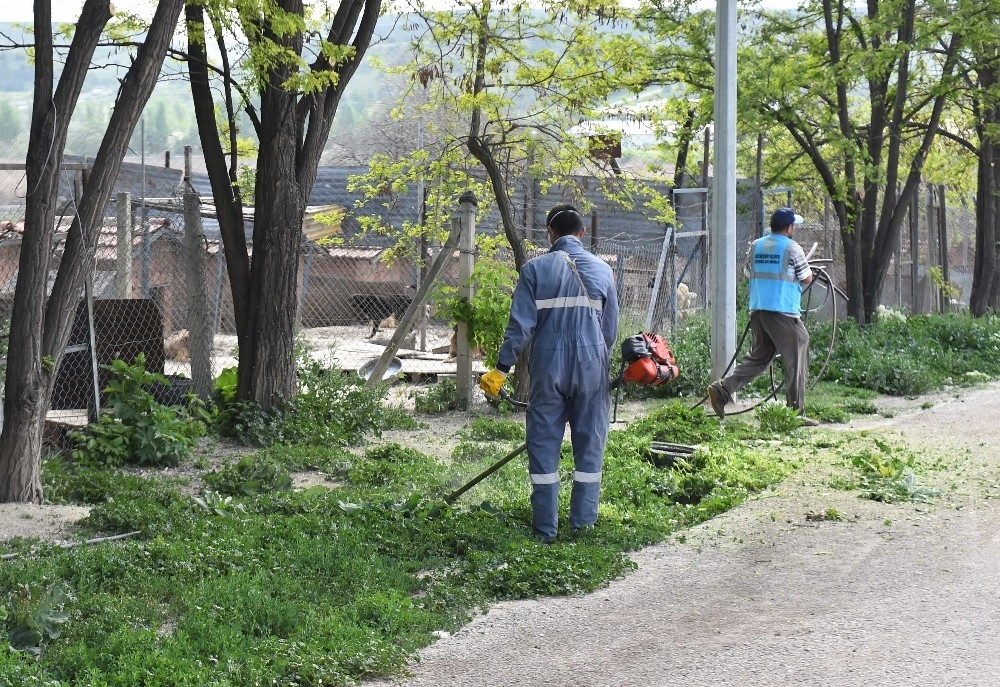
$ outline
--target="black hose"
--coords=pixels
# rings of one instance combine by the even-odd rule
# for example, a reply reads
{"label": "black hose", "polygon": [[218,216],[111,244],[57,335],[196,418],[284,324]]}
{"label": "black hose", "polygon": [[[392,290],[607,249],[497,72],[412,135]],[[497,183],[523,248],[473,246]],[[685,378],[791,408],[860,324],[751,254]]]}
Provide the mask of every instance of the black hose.
{"label": "black hose", "polygon": [[[819,370],[806,387],[813,389],[825,372],[830,362],[836,341],[838,316],[837,295],[847,298],[846,294],[834,285],[825,269],[817,265],[811,265],[815,274],[814,278],[806,288],[807,296],[806,307],[803,311],[803,326],[805,324],[809,314],[818,310],[832,297],[832,326],[830,342],[825,359]],[[753,405],[730,413],[726,413],[727,416],[744,414],[755,410],[772,399],[776,399],[784,384],[784,380],[775,384],[773,360],[769,370],[771,378],[771,392],[765,397]],[[750,330],[749,320],[737,344],[734,354],[727,365],[720,378],[724,378],[732,368],[740,352],[746,337]],[[812,287],[819,282],[825,284],[827,295],[823,302],[815,308],[811,308]],[[706,393],[691,409],[699,408],[708,398]]]}

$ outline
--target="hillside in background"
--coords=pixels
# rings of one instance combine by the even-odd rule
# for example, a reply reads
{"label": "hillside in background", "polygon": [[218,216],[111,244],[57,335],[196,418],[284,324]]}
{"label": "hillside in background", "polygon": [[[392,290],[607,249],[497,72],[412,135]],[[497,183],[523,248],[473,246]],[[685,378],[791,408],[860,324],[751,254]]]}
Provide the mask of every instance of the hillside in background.
{"label": "hillside in background", "polygon": [[[340,105],[331,139],[349,147],[352,135],[374,119],[384,118],[393,104],[395,96],[386,76],[372,67],[371,58],[376,57],[389,64],[406,56],[409,34],[397,22],[397,17],[387,16],[380,20],[376,33],[378,37],[369,50],[365,61],[351,82]],[[200,148],[184,63],[168,58],[162,77],[147,107],[142,126],[131,142],[131,154],[162,158],[165,150],[179,156],[185,145]],[[100,47],[94,62],[102,67],[90,70],[71,126],[67,153],[90,156],[95,153],[109,118],[123,69],[129,62],[129,50]],[[27,52],[22,49],[0,50],[0,159],[17,159],[23,157],[27,144],[34,73]],[[16,43],[31,42],[30,34],[26,34],[23,25],[0,23],[0,32]],[[253,137],[252,129],[245,117],[241,127],[241,136]],[[183,48],[182,38],[175,42],[175,47]],[[145,141],[141,135],[141,129],[145,129]]]}

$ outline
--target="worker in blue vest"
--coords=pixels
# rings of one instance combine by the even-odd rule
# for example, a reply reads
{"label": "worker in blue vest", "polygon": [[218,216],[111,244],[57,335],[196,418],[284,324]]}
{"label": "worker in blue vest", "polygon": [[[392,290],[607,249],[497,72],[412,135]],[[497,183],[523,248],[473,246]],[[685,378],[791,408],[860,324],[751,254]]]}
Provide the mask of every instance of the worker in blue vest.
{"label": "worker in blue vest", "polygon": [[491,396],[498,396],[506,377],[519,355],[530,345],[530,389],[527,414],[527,449],[532,490],[532,523],[535,535],[546,544],[554,540],[558,531],[559,458],[567,420],[569,424],[575,467],[570,503],[569,522],[570,532],[593,526],[597,519],[604,450],[609,428],[610,388],[610,352],[617,337],[618,303],[613,273],[607,264],[584,249],[580,239],[584,232],[583,218],[574,206],[562,203],[548,213],[546,222],[551,251],[523,264],[512,299],[511,310],[496,368],[481,376],[480,387]]}
{"label": "worker in blue vest", "polygon": [[715,413],[721,418],[725,418],[725,406],[732,401],[733,395],[767,369],[777,354],[781,354],[784,370],[784,382],[787,405],[798,411],[804,426],[817,426],[819,422],[804,415],[804,400],[808,371],[809,335],[800,318],[802,289],[811,283],[813,275],[803,250],[792,238],[795,226],[802,223],[803,218],[784,206],[773,213],[770,220],[771,233],[753,241],[747,256],[750,281],[750,324],[753,340],[752,348],[728,377],[714,382],[708,387],[707,394]]}

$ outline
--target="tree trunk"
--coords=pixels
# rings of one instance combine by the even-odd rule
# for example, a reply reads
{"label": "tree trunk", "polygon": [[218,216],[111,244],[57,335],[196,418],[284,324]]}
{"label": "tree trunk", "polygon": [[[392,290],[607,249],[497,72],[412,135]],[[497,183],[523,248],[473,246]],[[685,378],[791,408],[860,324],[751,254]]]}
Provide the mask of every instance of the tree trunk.
{"label": "tree trunk", "polygon": [[[220,140],[208,68],[208,60],[204,38],[205,28],[203,4],[188,2],[185,11],[188,28],[188,69],[197,126],[215,203],[232,295],[238,347],[240,351],[248,346],[248,315],[250,307],[250,263],[245,234],[242,199],[226,164],[226,156]],[[235,113],[230,111],[227,98],[227,115],[231,129],[235,127]]]}
{"label": "tree trunk", "polygon": [[[255,188],[255,222],[251,271],[248,350],[240,350],[237,397],[255,403],[266,410],[277,400],[293,398],[296,391],[294,351],[294,331],[302,217],[302,193],[296,174],[297,152],[302,132],[297,114],[298,95],[284,84],[293,76],[293,68],[288,62],[275,62],[267,74],[267,83],[261,95],[261,136]],[[295,54],[302,54],[302,33],[267,35],[270,40]],[[279,4],[282,10],[296,16],[302,16],[303,6],[300,0],[284,0]]]}
{"label": "tree trunk", "polygon": [[[977,317],[1000,308],[1000,256],[997,251],[1000,244],[1000,138],[993,133],[1000,124],[1000,104],[984,104],[979,127],[980,139],[976,204],[976,245],[973,281],[969,304],[971,313]],[[979,69],[980,86],[984,92],[995,88],[1000,75],[996,68],[981,65]]]}
{"label": "tree trunk", "polygon": [[[254,120],[260,142],[257,164],[252,261],[248,253],[242,221],[242,202],[233,185],[234,158],[227,173],[226,155],[219,140],[204,40],[204,13],[201,3],[191,0],[187,8],[191,84],[200,135],[219,216],[234,303],[239,352],[237,398],[269,409],[276,399],[291,399],[296,393],[294,341],[302,215],[317,174],[317,169],[342,95],[368,49],[381,10],[381,0],[341,0],[325,39],[328,44],[353,47],[352,57],[333,63],[327,56],[318,55],[308,70],[315,75],[331,72],[336,78],[325,77],[328,85],[303,95],[286,85],[297,70],[283,58],[273,57],[274,62],[261,72],[261,120]],[[302,55],[303,35],[284,26],[276,32],[270,23],[276,18],[267,11],[249,21],[263,33],[254,40],[263,40],[290,54]],[[276,4],[281,12],[301,18],[304,9],[301,0],[282,0]],[[222,79],[232,79],[228,61],[223,59]],[[227,110],[232,116],[232,108],[227,97]]]}
{"label": "tree trunk", "polygon": [[1000,144],[987,138],[982,141],[978,163],[978,183],[976,203],[976,246],[973,283],[970,298],[970,310],[973,315],[980,316],[1000,309],[1000,275],[998,249],[1000,242]]}
{"label": "tree trunk", "polygon": [[[256,196],[253,275],[251,286],[251,309],[248,351],[241,350],[239,358],[239,398],[252,401],[267,410],[275,400],[293,398],[295,394],[294,330],[302,216],[299,187],[294,178],[294,155],[276,152],[264,156],[262,148],[261,163],[258,167],[258,179],[263,175],[278,180],[272,185],[258,181]],[[280,146],[284,140],[286,151],[294,151],[294,139],[278,136],[271,145]]]}
{"label": "tree trunk", "polygon": [[674,188],[684,188],[688,158],[693,136],[693,132],[695,112],[695,108],[689,105],[686,108],[686,115],[685,120],[676,136],[677,143],[678,147],[677,151],[673,181]]}
{"label": "tree trunk", "polygon": [[859,230],[856,225],[850,225],[845,222],[841,224],[841,231],[847,286],[846,290],[849,299],[848,306],[848,316],[863,325],[866,321],[864,302],[863,264],[861,245],[858,234]]}
{"label": "tree trunk", "polygon": [[40,0],[35,3],[35,66],[34,97],[26,167],[25,229],[19,259],[18,279],[13,300],[4,403],[4,423],[0,443],[0,502],[41,502],[42,494],[40,463],[42,426],[48,408],[54,364],[43,369],[44,317],[49,268],[54,230],[59,169],[65,146],[70,116],[80,94],[87,71],[103,27],[111,17],[107,2],[89,1],[84,7],[58,87],[53,94],[53,49],[51,27],[51,2]]}
{"label": "tree trunk", "polygon": [[4,405],[5,422],[0,442],[0,501],[40,502],[42,494],[40,477],[41,439],[55,375],[67,344],[86,272],[92,269],[99,224],[133,129],[153,89],[184,0],[162,0],[119,93],[107,131],[84,184],[50,297],[46,298],[59,168],[62,162],[67,129],[104,26],[111,17],[109,0],[86,0],[54,95],[52,66],[51,15],[49,0],[39,0],[35,5],[35,94],[26,174],[29,191],[26,198],[25,228],[14,299]]}

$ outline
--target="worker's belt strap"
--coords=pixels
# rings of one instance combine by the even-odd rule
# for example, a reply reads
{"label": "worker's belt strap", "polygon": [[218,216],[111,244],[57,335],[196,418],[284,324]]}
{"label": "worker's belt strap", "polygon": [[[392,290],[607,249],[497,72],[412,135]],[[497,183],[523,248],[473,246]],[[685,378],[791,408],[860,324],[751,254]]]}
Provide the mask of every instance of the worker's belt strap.
{"label": "worker's belt strap", "polygon": [[574,481],[582,483],[597,483],[601,482],[602,476],[602,472],[584,472],[576,471],[574,475]]}
{"label": "worker's belt strap", "polygon": [[559,477],[558,473],[536,474],[532,473],[530,476],[532,483],[541,485],[548,484],[557,484],[559,481]]}

